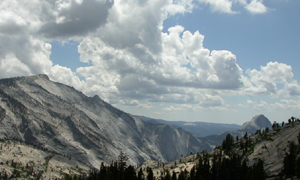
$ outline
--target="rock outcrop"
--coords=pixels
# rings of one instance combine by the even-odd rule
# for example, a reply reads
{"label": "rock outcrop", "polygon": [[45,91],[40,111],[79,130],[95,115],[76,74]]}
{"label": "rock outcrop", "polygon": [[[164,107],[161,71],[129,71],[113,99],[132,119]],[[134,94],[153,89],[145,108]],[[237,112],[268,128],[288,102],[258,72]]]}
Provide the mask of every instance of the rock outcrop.
{"label": "rock outcrop", "polygon": [[248,157],[250,163],[252,163],[259,159],[263,160],[264,164],[264,168],[268,176],[278,176],[281,171],[282,171],[283,167],[283,161],[285,157],[289,152],[289,143],[294,142],[298,147],[299,145],[300,122],[290,123],[264,134],[258,134],[254,136],[250,137],[251,141],[255,144],[253,151]]}

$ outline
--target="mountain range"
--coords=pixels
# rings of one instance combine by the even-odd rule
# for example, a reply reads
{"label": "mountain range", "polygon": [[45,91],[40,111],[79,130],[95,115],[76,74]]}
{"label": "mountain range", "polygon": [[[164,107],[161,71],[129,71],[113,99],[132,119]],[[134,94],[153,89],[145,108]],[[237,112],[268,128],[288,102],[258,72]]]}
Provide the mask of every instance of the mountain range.
{"label": "mountain range", "polygon": [[204,146],[206,151],[212,151],[215,147],[220,145],[225,138],[228,133],[229,133],[235,137],[238,136],[239,138],[243,137],[246,133],[251,134],[255,132],[256,130],[261,129],[269,128],[270,129],[272,125],[269,119],[262,114],[254,116],[250,121],[245,122],[242,126],[235,124],[210,123],[208,122],[199,122],[177,121],[168,121],[160,119],[155,119],[143,116],[136,116],[145,121],[154,124],[166,124],[171,126],[175,128],[181,128],[188,132],[192,133],[200,139]]}
{"label": "mountain range", "polygon": [[[54,171],[47,167],[53,161],[57,164],[56,168],[61,166],[60,171],[73,165],[85,169],[89,167],[99,167],[102,162],[108,164],[117,159],[120,152],[126,153],[129,158],[128,163],[134,165],[140,164],[146,160],[155,160],[161,162],[168,162],[184,155],[200,152],[204,150],[210,151],[222,143],[223,136],[229,132],[242,134],[254,128],[264,128],[270,125],[269,120],[261,114],[249,122],[245,123],[240,131],[241,126],[233,124],[223,124],[195,122],[180,122],[157,120],[139,116],[134,116],[116,108],[102,100],[99,96],[89,97],[72,87],[52,81],[45,75],[36,75],[34,76],[9,78],[0,80],[0,140],[8,147],[0,150],[5,156],[0,157],[4,161],[8,157],[15,158],[24,163],[32,162],[24,157],[24,152],[35,152],[36,148],[40,149],[36,153],[43,163],[39,166],[42,172]],[[11,147],[10,139],[20,144]],[[206,136],[206,135],[220,132],[219,134]],[[63,157],[67,157],[70,161],[65,161]]]}
{"label": "mountain range", "polygon": [[72,87],[59,83],[51,81],[46,75],[35,75],[35,76],[11,78],[0,80],[0,139],[13,139],[40,147],[60,154],[69,156],[89,166],[98,167],[102,162],[109,163],[113,160],[115,160],[121,151],[125,152],[130,158],[130,164],[139,164],[146,160],[151,159],[163,161],[169,161],[188,153],[193,152],[199,152],[206,148],[200,140],[190,133],[185,131],[181,128],[174,128],[169,125],[161,124],[157,125],[143,121],[110,105],[97,96],[89,97],[78,91]]}

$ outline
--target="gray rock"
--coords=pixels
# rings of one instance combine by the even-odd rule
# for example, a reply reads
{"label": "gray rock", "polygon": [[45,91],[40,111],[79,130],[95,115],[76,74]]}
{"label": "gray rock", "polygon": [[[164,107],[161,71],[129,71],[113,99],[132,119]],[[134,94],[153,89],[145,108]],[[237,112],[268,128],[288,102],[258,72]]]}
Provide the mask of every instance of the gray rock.
{"label": "gray rock", "polygon": [[67,155],[88,166],[99,167],[101,162],[111,163],[112,160],[116,160],[121,150],[129,156],[129,163],[135,165],[141,163],[146,160],[153,159],[163,161],[169,161],[191,152],[201,152],[203,146],[202,142],[191,134],[186,132],[179,128],[176,129],[170,126],[162,125],[154,125],[143,121],[110,105],[97,96],[89,97],[78,91],[72,87],[62,84],[50,81],[46,75],[36,75],[38,76],[23,77],[4,79],[0,80],[0,139],[14,139],[41,147],[60,154]]}
{"label": "gray rock", "polygon": [[261,115],[257,115],[253,117],[251,121],[245,122],[242,126],[241,130],[244,131],[248,132],[249,133],[254,133],[256,130],[261,129],[268,128],[266,127],[271,128],[272,126],[272,125],[268,118],[267,119],[264,115],[260,114]]}

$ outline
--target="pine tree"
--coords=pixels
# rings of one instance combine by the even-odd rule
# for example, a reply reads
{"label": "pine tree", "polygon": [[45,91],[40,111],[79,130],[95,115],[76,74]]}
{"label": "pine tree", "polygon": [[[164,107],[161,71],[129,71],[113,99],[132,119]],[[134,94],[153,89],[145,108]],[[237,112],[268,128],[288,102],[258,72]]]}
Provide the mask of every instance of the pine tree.
{"label": "pine tree", "polygon": [[124,172],[124,179],[127,180],[136,180],[137,179],[134,167],[130,165],[130,166],[127,167]]}
{"label": "pine tree", "polygon": [[100,170],[99,177],[100,175],[100,180],[105,180],[105,178],[107,175],[107,168],[102,161],[100,168]]}
{"label": "pine tree", "polygon": [[127,164],[128,156],[124,153],[121,151],[118,157],[118,167],[120,171],[121,169],[121,171],[125,169]]}
{"label": "pine tree", "polygon": [[171,180],[171,176],[168,169],[167,171],[166,169],[166,174],[164,178],[164,180]]}
{"label": "pine tree", "polygon": [[261,159],[257,159],[259,160],[253,165],[253,171],[254,179],[257,180],[264,180],[265,178],[265,173],[264,169],[263,162]]}
{"label": "pine tree", "polygon": [[295,169],[296,155],[297,157],[296,152],[296,146],[294,142],[292,141],[289,146],[289,153],[286,153],[286,157],[284,159],[283,164],[284,162],[284,167],[283,171],[284,175],[286,175],[288,177],[293,177],[291,176],[295,175]]}
{"label": "pine tree", "polygon": [[177,176],[175,172],[173,170],[172,176],[172,180],[177,180]]}
{"label": "pine tree", "polygon": [[138,173],[138,180],[144,180],[144,174],[142,169],[141,167]]}
{"label": "pine tree", "polygon": [[154,175],[152,169],[149,167],[147,167],[147,174],[148,172],[147,176],[147,180],[153,180],[154,179]]}
{"label": "pine tree", "polygon": [[231,151],[234,141],[233,136],[231,134],[227,134],[226,138],[224,139],[222,144],[222,148],[225,152],[227,154]]}
{"label": "pine tree", "polygon": [[196,177],[195,170],[195,166],[191,169],[190,174],[190,179],[192,180],[196,180],[196,179],[195,175]]}
{"label": "pine tree", "polygon": [[247,139],[248,137],[248,133],[246,132],[244,136],[244,139]]}
{"label": "pine tree", "polygon": [[178,177],[178,180],[186,180],[186,179],[185,175],[183,171],[180,171],[180,173]]}
{"label": "pine tree", "polygon": [[265,129],[265,133],[268,133],[269,131],[269,127],[266,127]]}

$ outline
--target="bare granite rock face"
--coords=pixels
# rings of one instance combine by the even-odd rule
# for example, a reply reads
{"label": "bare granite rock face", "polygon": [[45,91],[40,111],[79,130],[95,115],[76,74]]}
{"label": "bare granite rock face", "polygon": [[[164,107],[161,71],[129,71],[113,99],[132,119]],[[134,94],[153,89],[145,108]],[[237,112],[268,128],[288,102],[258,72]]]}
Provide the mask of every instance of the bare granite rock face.
{"label": "bare granite rock face", "polygon": [[241,129],[243,131],[245,131],[249,133],[254,133],[256,130],[261,129],[265,129],[266,127],[271,128],[272,126],[272,125],[268,118],[267,119],[264,115],[260,114],[261,115],[257,115],[253,117],[251,121],[248,121],[244,123]]}
{"label": "bare granite rock face", "polygon": [[288,124],[284,126],[276,129],[267,133],[261,135],[259,134],[250,137],[255,145],[252,153],[248,157],[250,163],[254,163],[256,159],[260,159],[264,161],[264,167],[266,172],[268,176],[276,176],[280,173],[283,168],[283,162],[284,158],[289,151],[289,144],[293,141],[297,145],[299,145],[298,137],[300,132],[300,122],[296,122]]}
{"label": "bare granite rock face", "polygon": [[146,160],[153,159],[163,161],[169,161],[191,152],[199,152],[203,150],[203,143],[197,138],[181,129],[176,129],[166,125],[154,125],[143,121],[108,104],[97,96],[89,97],[78,91],[72,87],[62,84],[50,81],[46,75],[36,75],[36,76],[12,78],[0,80],[0,139],[13,139],[47,149],[63,155],[67,155],[88,166],[99,167],[101,162],[111,163],[112,160],[116,160],[121,150],[129,156],[129,163],[134,164],[138,164]]}
{"label": "bare granite rock face", "polygon": [[[88,167],[72,158],[60,155],[53,152],[46,151],[33,146],[11,140],[7,140],[5,141],[0,141],[0,157],[1,179],[12,179],[11,176],[17,172],[22,179],[52,179],[50,180],[58,179],[62,179],[65,174],[80,174],[85,173],[86,175],[89,171],[89,167]],[[7,178],[4,178],[4,172],[7,176]]]}

